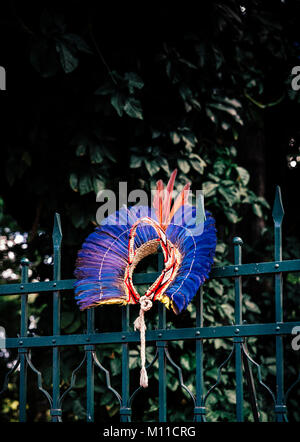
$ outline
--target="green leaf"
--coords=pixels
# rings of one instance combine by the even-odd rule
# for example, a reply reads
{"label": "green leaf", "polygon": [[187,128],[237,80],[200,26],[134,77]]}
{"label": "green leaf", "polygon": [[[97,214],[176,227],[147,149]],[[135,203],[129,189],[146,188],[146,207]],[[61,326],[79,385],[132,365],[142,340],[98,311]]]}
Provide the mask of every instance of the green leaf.
{"label": "green leaf", "polygon": [[180,57],[178,60],[179,61],[184,64],[188,66],[189,68],[197,70],[198,68],[198,67],[189,61],[185,59]]}
{"label": "green leaf", "polygon": [[233,117],[235,121],[241,125],[243,125],[243,122],[240,117],[238,113],[235,108],[224,105],[220,103],[210,103],[209,106],[210,108],[214,108],[216,109],[227,113]]}
{"label": "green leaf", "polygon": [[199,101],[194,98],[193,97],[190,101],[190,105],[191,103],[195,109],[199,111],[201,111],[202,107]]}
{"label": "green leaf", "polygon": [[230,151],[231,155],[235,157],[237,154],[237,150],[235,146],[231,146],[230,149]]}
{"label": "green leaf", "polygon": [[226,249],[226,244],[224,243],[218,243],[216,247],[216,252],[223,254],[225,253]]}
{"label": "green leaf", "polygon": [[226,112],[233,116],[234,115],[236,115],[236,110],[231,107],[226,106],[220,103],[211,103],[210,102],[209,107],[218,109],[219,110]]}
{"label": "green leaf", "polygon": [[173,144],[177,144],[180,143],[181,139],[177,132],[172,131],[171,133],[170,131],[170,137],[173,143]]}
{"label": "green leaf", "polygon": [[227,304],[223,304],[220,306],[222,310],[225,314],[225,316],[229,318],[233,318],[234,314],[234,309],[230,304],[226,303]]}
{"label": "green leaf", "polygon": [[208,178],[210,178],[214,181],[218,183],[220,182],[220,177],[218,177],[215,175],[211,173],[209,173],[207,174]]}
{"label": "green leaf", "polygon": [[166,158],[162,157],[160,157],[160,166],[169,176],[170,174],[170,170],[168,162]]}
{"label": "green leaf", "polygon": [[270,205],[268,203],[265,199],[264,197],[259,196],[258,198],[257,196],[257,201],[263,206],[269,209],[270,209]]}
{"label": "green leaf", "polygon": [[214,339],[214,346],[216,350],[222,347],[223,345],[223,340],[221,339]]}
{"label": "green leaf", "polygon": [[104,145],[102,145],[102,153],[113,162],[116,163],[117,161],[116,157],[115,157],[113,152],[109,148]]}
{"label": "green leaf", "polygon": [[141,166],[142,162],[142,158],[135,155],[131,155],[130,160],[130,168],[137,168]]}
{"label": "green leaf", "polygon": [[78,191],[78,178],[76,174],[75,173],[71,173],[70,176],[69,180],[70,186],[72,189],[73,190],[76,192]]}
{"label": "green leaf", "polygon": [[171,391],[175,392],[177,389],[179,385],[179,381],[176,378],[172,377],[168,383],[168,387]]}
{"label": "green leaf", "polygon": [[125,100],[123,95],[121,93],[117,92],[118,93],[113,94],[111,98],[111,103],[112,105],[116,110],[119,116],[121,117],[123,114]]}
{"label": "green leaf", "polygon": [[207,378],[208,377],[212,379],[215,380],[217,379],[218,371],[217,367],[213,367],[212,369],[206,371]]}
{"label": "green leaf", "polygon": [[181,356],[180,361],[181,363],[181,367],[185,369],[189,372],[191,369],[190,362],[187,356],[188,355],[183,355],[185,356]]}
{"label": "green leaf", "polygon": [[150,175],[151,176],[152,176],[158,172],[159,172],[160,168],[159,164],[154,160],[155,161],[152,161],[144,160],[145,165]]}
{"label": "green leaf", "polygon": [[179,92],[183,100],[185,101],[191,98],[192,98],[193,95],[191,89],[184,84],[183,84],[179,86]]}
{"label": "green leaf", "polygon": [[[197,142],[197,139],[194,133],[190,131],[185,128],[184,132],[183,130],[182,133],[182,140],[185,142],[186,146],[194,147]],[[195,158],[201,160],[201,158],[196,154],[191,154],[190,157],[191,159],[193,155],[194,157]]]}
{"label": "green leaf", "polygon": [[244,298],[244,303],[247,309],[248,310],[249,310],[255,313],[259,313],[261,312],[259,307],[253,302],[246,298]]}
{"label": "green leaf", "polygon": [[234,390],[225,390],[225,394],[227,398],[229,403],[234,404],[236,404],[236,395]]}
{"label": "green leaf", "polygon": [[239,135],[238,131],[234,128],[233,127],[232,131],[234,138],[235,141],[237,141],[239,137]]}
{"label": "green leaf", "polygon": [[248,183],[250,178],[250,175],[248,171],[242,167],[238,167],[240,166],[236,167],[236,168],[239,178],[244,186],[247,186]]}
{"label": "green leaf", "polygon": [[192,166],[199,174],[203,174],[204,170],[204,167],[206,167],[206,164],[204,160],[203,160],[199,157],[201,159],[194,159],[190,160],[190,162]]}
{"label": "green leaf", "polygon": [[103,157],[101,151],[101,147],[98,145],[93,144],[89,146],[90,154],[90,158],[92,163],[95,164],[95,163],[98,164],[102,162],[103,161]]}
{"label": "green leaf", "polygon": [[214,183],[209,181],[207,182],[205,182],[202,184],[202,188],[204,192],[205,197],[210,197],[216,194],[216,190],[218,186],[218,183]]}
{"label": "green leaf", "polygon": [[79,183],[79,187],[80,195],[83,195],[88,193],[93,190],[93,186],[92,181],[90,176],[83,176],[82,178],[81,176]]}
{"label": "green leaf", "polygon": [[195,45],[195,49],[197,54],[198,54],[199,60],[199,65],[203,68],[206,62],[207,57],[207,53],[206,44],[202,43],[199,43]]}
{"label": "green leaf", "polygon": [[152,139],[155,139],[160,137],[161,135],[161,131],[154,129],[152,129]]}
{"label": "green leaf", "polygon": [[253,204],[252,208],[255,215],[261,218],[262,216],[263,218],[263,213],[260,205],[259,205],[255,203],[256,204]]}
{"label": "green leaf", "polygon": [[110,363],[111,367],[112,373],[114,376],[119,374],[120,372],[121,367],[121,363],[119,358],[116,358],[111,360],[111,365]]}
{"label": "green leaf", "polygon": [[236,108],[241,108],[242,106],[240,102],[236,99],[231,99],[228,97],[223,97],[225,98],[218,97],[218,101],[223,101],[221,102],[227,103]]}
{"label": "green leaf", "polygon": [[[155,157],[157,157],[161,155],[161,152],[159,147],[157,146],[152,146],[154,147],[150,147],[150,153],[152,150],[152,155]],[[160,158],[159,161],[160,163]]]}
{"label": "green leaf", "polygon": [[139,119],[143,119],[142,110],[140,101],[132,97],[129,97],[126,102],[124,108],[124,110],[130,117]]}
{"label": "green leaf", "polygon": [[225,187],[219,186],[218,188],[218,192],[224,197],[227,202],[229,206],[232,206],[234,203],[236,199],[236,194],[234,188],[235,187]]}
{"label": "green leaf", "polygon": [[79,144],[76,149],[76,156],[83,156],[86,152],[86,145],[84,144]]}
{"label": "green leaf", "polygon": [[222,175],[226,168],[226,164],[225,164],[223,159],[219,159],[221,160],[217,160],[213,165],[213,169],[215,174],[220,175]]}
{"label": "green leaf", "polygon": [[100,177],[96,176],[98,177],[93,177],[93,188],[95,193],[96,193],[97,195],[100,190],[104,190],[106,186],[105,180]]}
{"label": "green leaf", "polygon": [[190,168],[190,166],[188,162],[184,159],[178,159],[177,162],[178,165],[181,170],[184,174],[187,174],[189,172]]}
{"label": "green leaf", "polygon": [[233,209],[231,209],[226,211],[225,210],[225,214],[228,220],[234,224],[235,224],[241,220],[241,218],[239,218],[235,210]]}
{"label": "green leaf", "polygon": [[77,67],[79,62],[78,59],[66,45],[59,41],[56,45],[56,49],[59,55],[61,65],[65,73],[70,73],[74,71]]}
{"label": "green leaf", "polygon": [[214,323],[215,319],[213,315],[208,314],[205,312],[204,311],[203,315],[206,320],[210,323]]}
{"label": "green leaf", "polygon": [[128,85],[130,93],[132,93],[134,92],[134,88],[140,89],[143,88],[144,84],[143,80],[137,74],[133,72],[128,72],[130,73],[125,73],[124,78],[128,83]]}
{"label": "green leaf", "polygon": [[[77,399],[73,401],[73,411],[74,415],[78,417],[78,419],[82,419],[86,418],[86,412],[79,399]],[[84,386],[86,383],[87,382],[84,382]]]}
{"label": "green leaf", "polygon": [[212,285],[215,292],[220,296],[222,296],[224,292],[224,290],[223,285],[218,282],[219,281],[214,280],[213,281]]}

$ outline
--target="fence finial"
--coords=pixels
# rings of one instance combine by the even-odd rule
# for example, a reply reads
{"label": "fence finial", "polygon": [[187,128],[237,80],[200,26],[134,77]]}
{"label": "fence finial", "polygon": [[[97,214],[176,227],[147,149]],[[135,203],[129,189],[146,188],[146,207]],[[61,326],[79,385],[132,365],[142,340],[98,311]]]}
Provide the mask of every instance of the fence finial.
{"label": "fence finial", "polygon": [[20,263],[22,267],[29,266],[30,262],[28,258],[24,257],[22,257]]}
{"label": "fence finial", "polygon": [[56,246],[60,246],[62,239],[62,231],[61,226],[60,217],[59,213],[55,213],[54,220],[53,232],[52,236],[53,240],[53,245]]}
{"label": "fence finial", "polygon": [[280,225],[281,225],[284,214],[284,210],[282,202],[281,191],[280,186],[277,186],[276,189],[275,197],[274,202],[272,214],[275,224]]}
{"label": "fence finial", "polygon": [[243,241],[242,238],[238,237],[234,237],[233,242],[234,245],[243,245]]}

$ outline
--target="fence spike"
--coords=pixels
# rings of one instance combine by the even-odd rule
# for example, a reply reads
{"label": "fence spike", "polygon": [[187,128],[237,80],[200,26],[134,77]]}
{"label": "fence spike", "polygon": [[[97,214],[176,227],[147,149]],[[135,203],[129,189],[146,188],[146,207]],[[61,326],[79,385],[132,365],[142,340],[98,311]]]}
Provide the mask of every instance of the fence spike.
{"label": "fence spike", "polygon": [[272,214],[275,224],[280,225],[281,225],[284,214],[284,210],[282,202],[281,191],[280,186],[276,186],[276,190],[273,208]]}
{"label": "fence spike", "polygon": [[22,268],[26,266],[29,266],[30,262],[28,258],[24,257],[22,257],[20,262],[22,267]]}
{"label": "fence spike", "polygon": [[53,234],[52,235],[53,241],[53,245],[59,247],[61,243],[62,239],[62,231],[61,226],[60,215],[59,213],[55,213],[54,218]]}

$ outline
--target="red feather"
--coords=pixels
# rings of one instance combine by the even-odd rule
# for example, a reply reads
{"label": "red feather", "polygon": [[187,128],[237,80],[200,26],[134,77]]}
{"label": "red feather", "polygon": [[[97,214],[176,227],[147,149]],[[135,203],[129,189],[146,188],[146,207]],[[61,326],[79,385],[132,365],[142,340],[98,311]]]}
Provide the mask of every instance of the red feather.
{"label": "red feather", "polygon": [[153,205],[159,223],[163,228],[165,230],[169,224],[174,215],[180,207],[185,205],[188,201],[189,190],[191,184],[187,183],[177,197],[171,210],[172,197],[176,175],[177,175],[177,168],[172,173],[166,188],[165,190],[162,180],[157,181],[156,186],[156,190],[153,201]]}
{"label": "red feather", "polygon": [[175,201],[169,216],[168,223],[169,224],[174,215],[180,207],[186,205],[188,201],[189,192],[191,183],[187,183],[184,187],[180,193],[177,197]]}
{"label": "red feather", "polygon": [[156,183],[156,192],[154,196],[153,202],[153,206],[155,210],[157,218],[158,218],[159,224],[162,224],[163,208],[163,201],[164,185],[161,179]]}
{"label": "red feather", "polygon": [[177,169],[175,169],[172,173],[168,183],[167,186],[164,197],[163,212],[163,224],[166,228],[169,222],[170,211],[171,207],[172,197],[175,180],[177,173]]}

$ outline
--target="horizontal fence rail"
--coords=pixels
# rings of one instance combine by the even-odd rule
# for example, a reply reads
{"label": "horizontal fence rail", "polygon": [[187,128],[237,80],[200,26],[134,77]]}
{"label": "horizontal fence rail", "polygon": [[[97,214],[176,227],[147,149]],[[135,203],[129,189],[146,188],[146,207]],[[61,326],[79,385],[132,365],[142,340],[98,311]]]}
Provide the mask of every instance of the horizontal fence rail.
{"label": "horizontal fence rail", "polygon": [[[156,353],[148,368],[158,361],[159,399],[159,422],[167,421],[167,393],[166,370],[167,364],[171,364],[177,372],[180,384],[194,403],[194,420],[198,422],[206,422],[207,400],[221,381],[221,370],[233,357],[235,369],[236,397],[236,421],[244,421],[244,377],[246,381],[254,421],[260,419],[252,367],[256,369],[259,384],[266,389],[274,403],[274,410],[277,421],[287,421],[287,397],[300,381],[300,374],[293,384],[284,391],[284,376],[283,335],[291,335],[294,328],[300,326],[300,321],[290,322],[283,322],[283,303],[282,274],[286,272],[300,272],[300,259],[282,261],[281,227],[284,214],[279,186],[277,186],[273,210],[275,239],[274,248],[274,262],[266,262],[242,264],[242,241],[239,237],[234,238],[234,264],[213,268],[209,278],[232,278],[234,283],[235,303],[235,323],[231,325],[203,327],[203,288],[196,297],[196,326],[188,328],[166,329],[166,310],[162,304],[158,302],[158,329],[146,331],[146,341],[156,345]],[[54,264],[52,281],[36,282],[28,282],[28,260],[24,257],[21,262],[22,272],[20,283],[0,285],[0,297],[6,295],[21,295],[21,320],[19,337],[7,337],[5,343],[6,349],[18,349],[18,357],[14,366],[7,372],[0,395],[7,389],[9,376],[19,368],[19,421],[26,421],[27,386],[27,372],[29,368],[37,375],[38,389],[47,398],[52,422],[62,421],[63,401],[75,384],[77,370],[86,366],[86,421],[94,422],[94,391],[95,381],[94,370],[98,369],[105,374],[106,386],[114,395],[120,405],[120,421],[127,422],[131,421],[132,406],[134,399],[141,387],[131,393],[129,378],[129,344],[140,342],[139,332],[130,331],[129,320],[129,306],[122,308],[122,322],[120,331],[99,333],[94,329],[94,308],[85,312],[87,319],[87,328],[85,333],[64,335],[60,335],[61,309],[61,293],[73,290],[75,279],[61,280],[60,274],[62,234],[59,215],[55,214],[53,236]],[[242,278],[259,275],[273,275],[275,280],[275,317],[273,323],[245,324],[242,317]],[[246,337],[273,336],[276,342],[276,388],[274,393],[263,381],[260,366],[252,359],[247,348]],[[53,299],[53,334],[49,336],[28,336],[28,295],[32,293],[42,294],[51,291]],[[218,368],[217,382],[205,392],[203,371],[204,339],[231,338],[233,343],[231,352]],[[184,383],[182,369],[173,360],[167,348],[168,341],[194,340],[196,365],[195,382],[195,396]],[[103,344],[122,344],[122,386],[120,394],[111,386],[110,372],[102,366],[96,355],[95,346]],[[61,395],[60,388],[60,350],[66,346],[84,346],[84,357],[71,376],[69,388]],[[52,349],[52,394],[43,389],[42,376],[31,360],[31,349],[47,347]],[[150,284],[156,280],[160,272],[134,274],[134,284]],[[159,255],[159,271],[162,266],[161,255]]]}
{"label": "horizontal fence rail", "polygon": [[[210,279],[217,278],[227,278],[239,276],[250,276],[267,275],[279,273],[292,272],[300,272],[300,259],[277,262],[269,262],[222,266],[213,268],[210,273]],[[55,290],[60,291],[69,290],[73,290],[75,279],[66,279],[68,280],[52,281],[43,281],[43,282],[11,284],[0,285],[0,296],[16,294],[31,293],[41,293]],[[133,280],[136,285],[143,284],[150,284],[154,282],[160,274],[159,272],[154,272],[150,273],[133,274]]]}
{"label": "horizontal fence rail", "polygon": [[[299,326],[300,322],[286,322],[284,323],[246,324],[237,325],[227,326],[205,327],[170,329],[159,328],[156,330],[151,330],[146,333],[147,342],[164,341],[191,340],[197,338],[205,339],[232,338],[238,336],[245,337],[279,335],[291,335],[294,327]],[[94,344],[113,344],[126,342],[129,343],[140,343],[140,337],[139,332],[127,331],[121,331],[119,332],[110,332],[87,334],[81,334],[59,335],[12,338],[6,338],[6,348],[9,349],[23,347],[30,347],[34,348],[43,347],[66,346],[73,346],[84,345],[88,342]]]}

